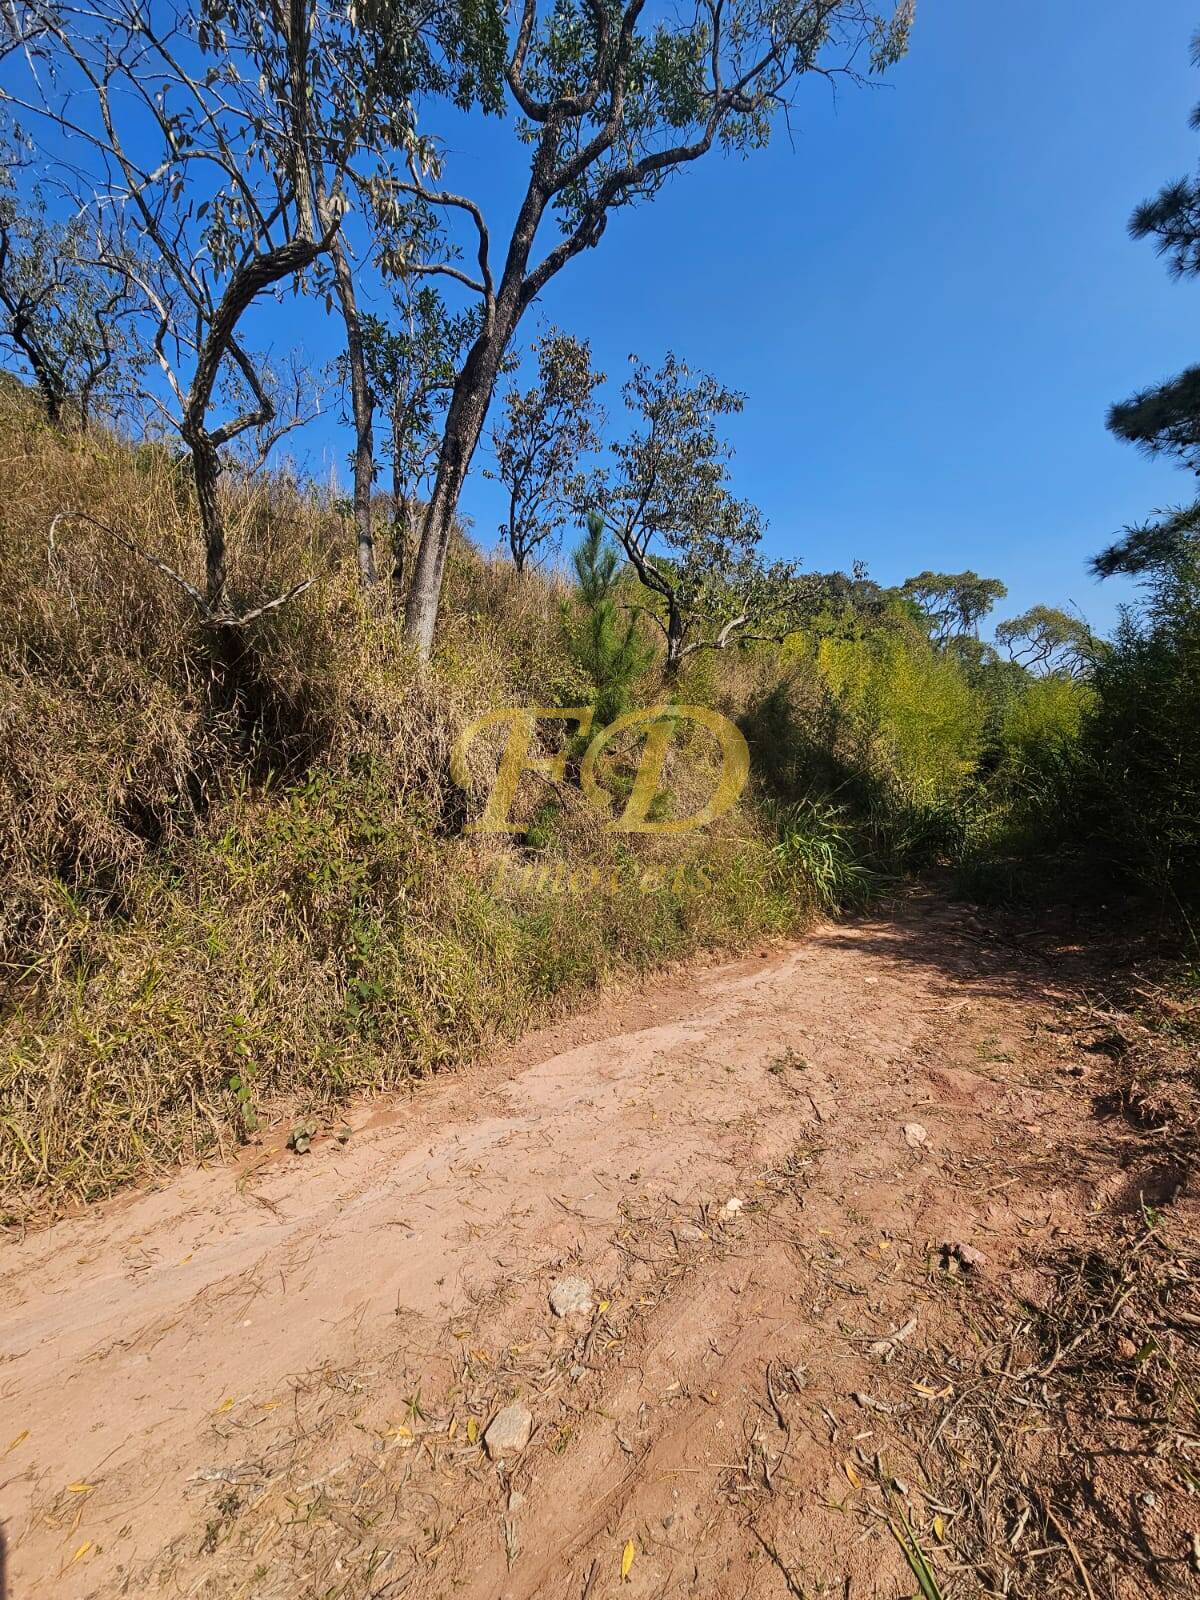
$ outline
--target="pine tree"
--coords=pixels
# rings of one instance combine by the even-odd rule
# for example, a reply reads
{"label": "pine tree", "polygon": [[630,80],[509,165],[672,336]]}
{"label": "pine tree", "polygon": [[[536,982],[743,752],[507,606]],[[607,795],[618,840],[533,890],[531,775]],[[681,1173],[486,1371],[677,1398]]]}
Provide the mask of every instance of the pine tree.
{"label": "pine tree", "polygon": [[595,512],[588,514],[586,535],[572,555],[578,586],[578,597],[584,608],[583,618],[567,618],[568,647],[574,660],[592,680],[597,726],[606,726],[628,709],[630,692],[635,682],[648,669],[653,652],[638,635],[636,617],[632,613],[622,622],[615,593],[620,577],[620,559],[616,548],[605,540],[603,520]]}
{"label": "pine tree", "polygon": [[[1173,378],[1140,391],[1110,407],[1106,425],[1116,437],[1135,446],[1151,457],[1166,456],[1200,476],[1200,367],[1192,366]],[[1120,573],[1143,575],[1182,561],[1194,561],[1200,542],[1200,505],[1200,501],[1158,513],[1149,521],[1124,528],[1121,537],[1093,560],[1093,570],[1101,578]],[[1129,221],[1129,231],[1134,240],[1154,239],[1158,255],[1165,257],[1174,278],[1200,278],[1200,173],[1164,185],[1157,195],[1138,206]],[[1198,33],[1192,43],[1192,63],[1200,67],[1200,37]],[[1191,126],[1200,131],[1200,109],[1198,105],[1191,114]]]}

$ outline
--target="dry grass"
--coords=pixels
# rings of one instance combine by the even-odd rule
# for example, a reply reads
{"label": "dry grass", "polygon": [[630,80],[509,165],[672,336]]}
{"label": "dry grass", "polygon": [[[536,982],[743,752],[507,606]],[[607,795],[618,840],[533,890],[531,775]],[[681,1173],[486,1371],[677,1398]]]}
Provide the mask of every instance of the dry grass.
{"label": "dry grass", "polygon": [[1098,1110],[1112,1121],[1125,1172],[1117,1190],[1099,1195],[1080,1242],[1041,1257],[1036,1285],[1023,1302],[1007,1306],[952,1279],[964,1325],[952,1358],[915,1376],[947,1397],[925,1444],[927,1469],[945,1506],[948,1552],[961,1592],[1021,1600],[1143,1600],[1146,1596],[1195,1593],[1200,1577],[1200,1254],[1196,1239],[1200,1209],[1188,1186],[1200,1163],[1200,1062],[1190,997],[1175,986],[1138,979],[1125,998],[1143,998],[1142,1019],[1097,1002],[1087,1013],[1088,1046],[1106,1066]]}
{"label": "dry grass", "polygon": [[[436,672],[421,676],[404,650],[394,609],[366,606],[355,581],[350,530],[339,507],[284,475],[226,485],[235,605],[251,605],[312,577],[303,595],[247,628],[237,704],[214,700],[207,642],[182,589],[95,524],[61,515],[83,510],[194,582],[202,562],[187,478],[161,447],[57,437],[17,395],[0,398],[0,1175],[10,1224],[104,1192],[143,1173],[230,1148],[286,1107],[319,1114],[351,1092],[382,1089],[464,1059],[618,974],[781,929],[807,914],[812,896],[774,854],[772,829],[750,804],[700,840],[617,839],[569,787],[527,784],[518,813],[528,838],[499,846],[461,836],[466,800],[449,780],[448,750],[469,718],[496,704],[580,704],[587,692],[561,648],[562,590],[458,547],[451,562]],[[682,807],[711,786],[711,753],[698,741],[682,746],[670,773]],[[643,869],[692,861],[702,848],[704,870],[640,888]],[[571,868],[597,867],[605,886],[583,894],[557,888]],[[730,704],[706,667],[684,694]]]}

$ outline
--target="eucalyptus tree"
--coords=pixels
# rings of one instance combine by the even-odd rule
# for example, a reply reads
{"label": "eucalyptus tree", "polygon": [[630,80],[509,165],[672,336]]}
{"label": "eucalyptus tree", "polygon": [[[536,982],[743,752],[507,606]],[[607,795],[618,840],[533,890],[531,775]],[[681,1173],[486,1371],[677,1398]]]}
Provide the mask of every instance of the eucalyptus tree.
{"label": "eucalyptus tree", "polygon": [[[390,158],[413,143],[413,99],[442,94],[464,110],[473,105],[495,112],[501,101],[498,21],[489,0],[481,8],[468,0],[377,0],[348,12],[349,24],[336,43],[341,52],[335,70],[323,72],[322,93],[314,100],[314,115],[322,121],[321,160],[314,168],[318,201],[323,201],[342,176],[344,131],[352,129],[366,165],[349,164],[349,192],[360,202],[363,265],[373,256],[386,277],[405,274],[397,263],[406,233],[430,232],[421,206],[398,213],[394,189],[386,178]],[[381,397],[393,431],[393,464],[395,468],[395,398],[401,383],[389,383],[383,396],[371,385],[371,366],[381,348],[379,319],[361,313],[354,264],[345,226],[334,234],[329,249],[334,291],[346,335],[346,365],[354,426],[353,499],[360,578],[368,588],[378,582],[372,522],[372,487],[375,474],[374,415]],[[428,312],[406,279],[401,293],[401,325],[394,338],[422,357],[417,330],[433,333]],[[393,505],[393,534],[398,518]]]}
{"label": "eucalyptus tree", "polygon": [[427,284],[399,297],[395,316],[389,321],[370,314],[361,319],[361,336],[367,386],[387,421],[387,452],[390,462],[393,565],[390,580],[397,594],[401,593],[418,498],[436,463],[445,406],[460,370],[464,351],[477,333],[478,319],[472,311],[451,313],[433,286]]}
{"label": "eucalyptus tree", "polygon": [[351,197],[351,164],[371,141],[391,143],[409,126],[409,107],[402,95],[385,110],[388,93],[409,83],[407,68],[397,69],[412,39],[407,13],[382,5],[361,22],[327,0],[206,0],[197,12],[158,7],[146,0],[59,0],[44,8],[35,41],[21,52],[27,70],[0,93],[0,104],[32,132],[58,186],[81,214],[100,219],[100,264],[133,294],[158,378],[144,393],[153,414],[178,432],[191,458],[204,549],[205,581],[198,603],[209,624],[237,622],[227,598],[228,556],[219,485],[225,448],[257,437],[264,453],[300,416],[294,387],[277,384],[272,365],[245,337],[246,313],[264,295],[319,288]]}
{"label": "eucalyptus tree", "polygon": [[102,398],[114,399],[133,378],[141,361],[125,324],[130,305],[124,278],[106,271],[96,258],[91,235],[82,217],[56,223],[48,218],[45,199],[38,187],[22,200],[6,171],[0,173],[0,341],[32,376],[50,422],[57,428],[75,424],[86,431],[95,403]]}
{"label": "eucalyptus tree", "polygon": [[979,626],[1000,599],[1007,595],[1007,587],[1001,580],[983,577],[971,570],[955,574],[927,570],[906,580],[899,591],[902,597],[912,602],[925,619],[935,643],[944,647],[953,639],[966,636],[977,637]]}
{"label": "eucalyptus tree", "polygon": [[811,586],[788,561],[764,564],[757,551],[764,527],[757,507],[733,497],[728,488],[729,448],[717,432],[717,418],[741,411],[743,397],[669,355],[657,372],[638,360],[622,393],[636,421],[630,436],[610,446],[614,467],[594,473],[586,491],[589,506],[620,545],[649,599],[644,612],[664,634],[666,677],[673,680],[688,655],[752,640],[779,640],[798,625],[812,598]]}
{"label": "eucalyptus tree", "polygon": [[[537,0],[518,0],[506,17],[504,84],[517,113],[516,140],[528,153],[528,169],[513,222],[493,260],[491,229],[479,201],[443,183],[443,159],[430,139],[414,139],[408,176],[396,189],[468,229],[475,266],[445,255],[409,262],[409,271],[446,274],[479,296],[481,324],[450,397],[439,456],[406,608],[406,631],[422,657],[430,654],[455,511],[506,355],[526,310],[575,256],[598,245],[613,212],[654,198],[673,174],[716,149],[745,154],[766,144],[774,121],[794,104],[806,77],[860,76],[896,63],[906,47],[914,0],[881,14],[875,0],[700,0],[682,10],[646,7],[645,0],[559,0],[540,8]],[[544,227],[555,236],[539,246]]]}
{"label": "eucalyptus tree", "polygon": [[1100,647],[1085,621],[1058,608],[1038,604],[1018,616],[998,623],[995,629],[996,643],[1007,652],[1008,659],[1030,671],[1081,677],[1091,669]]}
{"label": "eucalyptus tree", "polygon": [[504,397],[502,419],[492,430],[491,439],[496,466],[486,473],[502,483],[508,495],[508,514],[500,532],[507,541],[518,575],[544,555],[568,521],[578,517],[583,489],[580,459],[600,448],[600,412],[595,392],[606,376],[592,369],[589,343],[553,328],[534,343],[538,379],[527,389],[511,388]]}

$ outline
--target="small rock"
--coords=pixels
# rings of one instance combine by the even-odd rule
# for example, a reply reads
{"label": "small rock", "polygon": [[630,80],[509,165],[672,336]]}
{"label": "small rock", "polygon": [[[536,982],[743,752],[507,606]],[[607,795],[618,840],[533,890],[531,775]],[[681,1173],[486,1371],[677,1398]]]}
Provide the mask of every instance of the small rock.
{"label": "small rock", "polygon": [[911,1149],[918,1149],[926,1143],[928,1136],[926,1128],[918,1122],[913,1122],[903,1125],[903,1136],[906,1143]]}
{"label": "small rock", "polygon": [[895,1413],[896,1407],[888,1403],[881,1401],[866,1393],[857,1391],[852,1393],[852,1397],[860,1407],[885,1414]]}
{"label": "small rock", "polygon": [[1137,1354],[1137,1345],[1127,1337],[1122,1337],[1117,1341],[1116,1348],[1118,1353],[1124,1360],[1132,1360]]}
{"label": "small rock", "polygon": [[739,1196],[731,1196],[724,1204],[722,1208],[722,1215],[727,1218],[731,1218],[737,1215],[744,1207],[744,1202]]}
{"label": "small rock", "polygon": [[509,1493],[507,1505],[507,1511],[511,1515],[519,1511],[524,1504],[526,1499],[525,1493],[515,1489]]}
{"label": "small rock", "polygon": [[533,1418],[528,1408],[519,1402],[514,1402],[499,1411],[484,1434],[484,1444],[490,1458],[494,1460],[507,1454],[518,1453],[528,1444],[532,1432]]}
{"label": "small rock", "polygon": [[558,1280],[552,1288],[549,1297],[550,1308],[557,1317],[564,1317],[574,1314],[589,1314],[595,1306],[590,1285],[579,1276],[567,1276]]}
{"label": "small rock", "polygon": [[944,1243],[942,1247],[943,1259],[947,1269],[957,1265],[970,1270],[980,1270],[988,1264],[989,1259],[985,1253],[968,1244],[959,1241]]}
{"label": "small rock", "polygon": [[702,1241],[706,1236],[702,1229],[691,1223],[683,1223],[674,1228],[674,1234],[677,1241],[684,1243],[696,1243]]}

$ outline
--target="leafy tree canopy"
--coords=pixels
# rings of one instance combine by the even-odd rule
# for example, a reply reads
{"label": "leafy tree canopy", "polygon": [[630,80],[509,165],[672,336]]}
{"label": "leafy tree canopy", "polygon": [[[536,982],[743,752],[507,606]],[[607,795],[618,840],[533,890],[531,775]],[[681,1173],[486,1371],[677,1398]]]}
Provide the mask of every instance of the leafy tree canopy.
{"label": "leafy tree canopy", "polygon": [[1007,588],[999,579],[981,577],[971,569],[954,575],[927,570],[906,580],[899,591],[903,597],[912,601],[925,616],[936,641],[943,644],[957,636],[977,633],[980,622],[990,613],[997,601],[1006,597]]}
{"label": "leafy tree canopy", "polygon": [[507,540],[518,572],[549,549],[568,520],[577,514],[584,493],[579,458],[600,448],[599,410],[594,393],[606,375],[592,370],[589,343],[553,328],[534,344],[538,380],[526,390],[513,388],[505,395],[502,417],[491,433],[496,466],[486,474],[498,479],[509,492],[509,512],[500,534]]}

